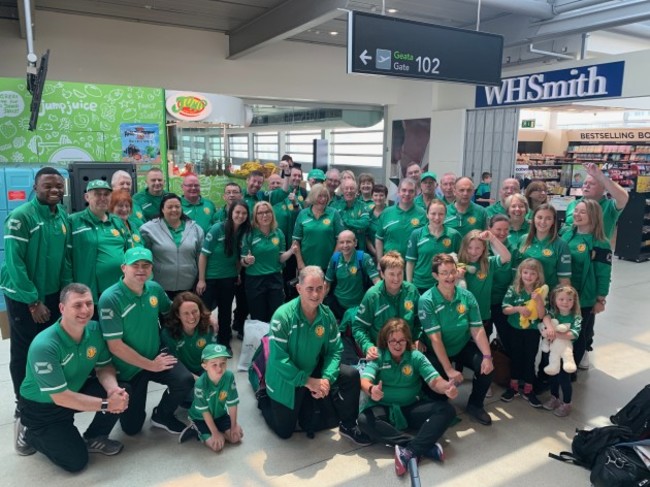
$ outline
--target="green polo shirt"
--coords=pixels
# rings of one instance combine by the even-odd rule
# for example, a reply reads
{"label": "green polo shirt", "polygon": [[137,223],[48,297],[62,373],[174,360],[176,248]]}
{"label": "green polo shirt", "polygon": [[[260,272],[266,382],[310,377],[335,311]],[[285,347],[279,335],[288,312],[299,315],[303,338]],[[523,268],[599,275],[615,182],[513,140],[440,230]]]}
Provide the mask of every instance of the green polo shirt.
{"label": "green polo shirt", "polygon": [[238,273],[237,267],[237,263],[239,259],[239,249],[233,247],[233,253],[230,257],[225,254],[225,232],[223,223],[216,223],[208,232],[205,236],[202,246],[201,253],[208,257],[205,274],[206,279],[220,279],[237,277]]}
{"label": "green polo shirt", "polygon": [[214,217],[214,223],[218,223],[225,222],[227,218],[227,206],[224,206],[224,207],[216,211]]}
{"label": "green polo shirt", "polygon": [[[138,295],[131,290],[124,284],[123,280],[119,280],[116,284],[108,288],[99,299],[99,319],[105,341],[120,339],[139,354],[147,359],[152,360],[156,357],[160,349],[159,326],[159,314],[166,314],[171,309],[171,302],[160,285],[154,281],[145,282],[142,294]],[[120,380],[131,380],[141,369],[114,356],[114,361]]]}
{"label": "green polo shirt", "polygon": [[206,345],[217,342],[216,337],[210,329],[205,333],[200,333],[197,326],[192,335],[187,335],[183,332],[180,338],[174,338],[168,328],[163,328],[161,334],[161,339],[163,346],[167,347],[170,353],[176,357],[191,372],[196,375],[201,375],[204,371],[201,366],[201,354]]}
{"label": "green polo shirt", "polygon": [[[419,207],[426,211],[427,211],[427,205],[425,202],[424,197],[422,193],[420,193],[420,194],[416,196],[414,200],[414,204]],[[432,199],[436,199],[435,195]]]}
{"label": "green polo shirt", "polygon": [[578,291],[581,307],[590,307],[594,305],[598,296],[604,297],[608,295],[611,281],[612,257],[611,247],[608,241],[596,241],[592,234],[578,234],[577,229],[573,228],[568,232],[564,233],[561,238],[567,243],[571,256],[571,285]]}
{"label": "green polo shirt", "polygon": [[[514,307],[524,306],[527,302],[531,300],[531,294],[524,290],[519,293],[515,291],[513,286],[509,286],[502,303],[502,307],[505,308],[509,306]],[[537,325],[541,322],[541,319],[533,320],[527,328],[522,328],[520,321],[520,313],[515,313],[507,316],[507,320],[511,327],[522,330],[522,329],[535,330],[537,329]]]}
{"label": "green polo shirt", "polygon": [[[203,413],[208,412],[212,417],[216,419],[228,414],[228,409],[239,405],[239,400],[235,377],[232,371],[226,370],[216,385],[209,377],[206,371],[196,380],[194,388],[194,396],[191,408],[188,412],[188,415],[191,420],[204,420]],[[204,440],[208,438],[201,438]]]}
{"label": "green polo shirt", "polygon": [[465,213],[460,213],[457,209],[455,204],[451,204],[447,206],[447,214],[444,222],[444,226],[454,229],[460,233],[462,238],[463,237],[472,230],[484,230],[487,226],[487,216],[485,208],[484,208],[471,202]]}
{"label": "green polo shirt", "polygon": [[530,220],[525,220],[519,230],[515,230],[511,226],[509,232],[507,239],[509,245],[513,248],[517,248],[521,239],[524,235],[528,235],[530,227]]}
{"label": "green polo shirt", "polygon": [[368,290],[362,300],[352,327],[354,338],[364,354],[371,347],[376,346],[379,332],[389,318],[399,317],[404,319],[408,324],[414,341],[419,339],[421,332],[420,323],[417,315],[418,303],[420,296],[416,287],[411,283],[404,281],[397,295],[393,296],[387,293],[383,279]]}
{"label": "green polo shirt", "polygon": [[148,192],[148,188],[143,188],[142,190],[133,195],[134,209],[135,214],[135,204],[139,205],[139,210],[142,214],[142,217],[138,217],[145,222],[158,217],[160,212],[160,205],[165,192],[163,191],[161,195],[156,196],[152,195]]}
{"label": "green polo shirt", "polygon": [[200,197],[196,203],[192,203],[184,197],[181,197],[182,210],[189,218],[193,220],[203,229],[205,234],[209,230],[214,220],[216,209],[214,203],[206,198]]}
{"label": "green polo shirt", "polygon": [[578,337],[582,327],[582,317],[579,315],[572,315],[574,314],[564,315],[552,311],[548,313],[552,318],[557,319],[559,324],[568,324],[570,327],[569,331],[572,335],[572,340],[575,341]]}
{"label": "green polo shirt", "polygon": [[374,209],[369,211],[369,216],[370,222],[366,234],[367,239],[374,245],[376,236],[379,226],[379,221],[381,214],[379,216],[375,216]]}
{"label": "green polo shirt", "polygon": [[428,384],[440,375],[425,356],[417,350],[408,350],[404,352],[399,363],[395,362],[391,355],[389,350],[379,350],[379,357],[375,360],[367,363],[360,377],[370,380],[374,384],[382,381],[382,389],[384,396],[378,403],[370,399],[362,409],[368,409],[378,404],[388,406],[408,406],[418,401],[421,397],[422,381]]}
{"label": "green polo shirt", "polygon": [[95,303],[102,292],[120,279],[122,275],[121,266],[124,260],[124,252],[131,246],[125,225],[117,216],[108,213],[106,221],[101,221],[87,208],[70,216],[70,221],[72,237],[70,244],[72,255],[72,261],[73,279],[90,287]]}
{"label": "green polo shirt", "polygon": [[505,208],[502,204],[501,201],[497,201],[497,202],[491,205],[486,208],[486,215],[488,220],[494,216],[498,214],[507,215],[507,212]]}
{"label": "green polo shirt", "polygon": [[243,200],[247,205],[249,209],[249,213],[252,219],[253,211],[254,207],[256,203],[263,201],[269,202],[272,206],[284,200],[288,196],[288,192],[284,191],[281,187],[271,191],[260,191],[253,195],[249,194],[250,193],[244,191]]}
{"label": "green polo shirt", "polygon": [[305,204],[303,195],[297,187],[294,191],[295,197],[294,201],[292,201],[287,197],[282,201],[273,205],[273,208],[278,228],[282,231],[285,237],[285,251],[291,246],[292,240],[291,238],[299,212],[303,209]]}
{"label": "green polo shirt", "polygon": [[462,238],[458,232],[445,226],[440,236],[436,237],[430,233],[428,226],[424,226],[413,231],[410,236],[408,243],[406,254],[406,260],[415,263],[413,278],[413,284],[419,289],[428,289],[432,287],[437,283],[432,274],[432,260],[434,256],[440,253],[456,253],[459,251]]}
{"label": "green polo shirt", "polygon": [[124,225],[125,229],[125,234],[127,238],[128,248],[140,247],[144,247],[143,239],[139,231],[139,229],[142,224],[142,222],[138,220],[132,215],[130,215],[127,220],[127,224]]}
{"label": "green polo shirt", "polygon": [[361,262],[362,269],[359,268],[359,264],[356,253],[354,250],[347,262],[342,253],[336,263],[333,256],[326,271],[326,279],[328,283],[336,282],[336,286],[334,290],[334,295],[340,304],[345,308],[349,308],[357,306],[361,303],[366,291],[364,284],[364,274],[371,280],[378,277],[379,273],[370,255],[364,253]]}
{"label": "green polo shirt", "polygon": [[79,392],[95,367],[101,367],[111,363],[111,356],[97,322],[91,320],[85,327],[80,343],[75,342],[62,327],[60,319],[52,325],[37,335],[30,346],[27,358],[26,376],[20,388],[20,395],[24,398],[35,402],[53,404],[51,395],[67,391]]}
{"label": "green polo shirt", "polygon": [[[603,211],[603,220],[605,236],[610,241],[618,219],[624,209],[617,209],[615,200],[605,196],[598,201]],[[573,225],[573,215],[576,205],[584,198],[580,198],[573,201],[567,206],[565,221],[562,229],[562,233],[568,231]]]}
{"label": "green polo shirt", "polygon": [[539,261],[543,269],[545,282],[552,290],[558,283],[560,278],[571,278],[571,272],[572,268],[570,251],[565,241],[558,237],[554,241],[550,242],[550,236],[540,241],[534,236],[532,243],[526,250],[522,252],[521,248],[527,237],[523,236],[520,241],[517,254],[518,258],[514,265],[517,266],[526,258],[533,258]]}
{"label": "green polo shirt", "polygon": [[426,212],[420,207],[413,205],[406,211],[401,209],[398,204],[385,209],[380,216],[376,236],[377,239],[383,242],[383,255],[392,250],[398,251],[402,256],[406,255],[408,239],[412,231],[427,224]]}
{"label": "green polo shirt", "polygon": [[491,303],[492,291],[495,274],[502,266],[500,256],[490,256],[488,259],[488,268],[487,273],[483,273],[476,264],[477,270],[474,274],[467,272],[465,274],[465,278],[467,285],[467,289],[473,294],[477,301],[482,320],[487,320],[491,318]]}
{"label": "green polo shirt", "polygon": [[453,357],[459,353],[471,339],[470,329],[483,326],[478,303],[470,291],[456,286],[455,293],[451,301],[444,299],[437,286],[424,293],[420,299],[418,309],[418,315],[422,324],[423,332],[427,336],[426,343],[427,347],[432,351],[429,335],[440,333],[448,357]]}
{"label": "green polo shirt", "polygon": [[[501,266],[494,269],[491,296],[491,305],[497,305],[501,306],[503,299],[508,288],[513,282],[515,272],[512,265],[512,259],[505,264],[502,264]],[[512,256],[513,255],[514,249],[507,240],[505,244]]]}
{"label": "green polo shirt", "polygon": [[331,206],[338,210],[343,224],[346,229],[350,230],[354,233],[357,240],[357,249],[366,251],[366,236],[368,228],[370,224],[370,216],[367,206],[362,202],[356,199],[353,201],[353,205],[349,208],[344,198]]}
{"label": "green polo shirt", "polygon": [[241,256],[245,256],[251,253],[255,258],[254,264],[245,268],[246,275],[261,276],[273,274],[281,272],[283,266],[280,260],[280,255],[284,252],[286,247],[284,234],[278,227],[267,235],[255,227],[251,232],[244,236],[242,240],[242,245]]}
{"label": "green polo shirt", "polygon": [[314,372],[318,363],[322,362],[321,377],[328,379],[331,385],[338,379],[341,353],[343,347],[335,317],[327,306],[320,305],[314,321],[310,323],[304,315],[300,302],[300,296],[279,307],[272,316],[270,327],[269,357],[265,376],[269,397],[293,410],[294,405],[295,389],[304,385]]}
{"label": "green polo shirt", "polygon": [[166,220],[164,220],[167,228],[168,229],[177,248],[181,245],[183,237],[184,232],[186,227],[186,222],[182,220],[180,224],[177,228],[173,228],[172,226],[168,224]]}
{"label": "green polo shirt", "polygon": [[324,270],[326,269],[330,258],[335,248],[338,235],[344,228],[338,211],[331,207],[326,207],[322,215],[317,219],[310,208],[303,209],[299,214],[294,229],[292,238],[300,243],[302,257],[305,265],[316,265],[320,267]]}

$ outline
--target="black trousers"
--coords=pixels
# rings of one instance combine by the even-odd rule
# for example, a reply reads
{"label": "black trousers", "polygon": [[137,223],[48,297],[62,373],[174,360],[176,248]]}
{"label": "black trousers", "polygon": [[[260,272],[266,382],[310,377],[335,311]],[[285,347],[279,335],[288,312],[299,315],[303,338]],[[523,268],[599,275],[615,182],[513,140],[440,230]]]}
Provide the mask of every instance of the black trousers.
{"label": "black trousers", "polygon": [[586,351],[591,351],[593,342],[595,318],[592,307],[588,307],[586,308],[581,308],[582,322],[581,330],[578,337],[573,345],[573,353],[576,364],[579,364],[583,357]]}
{"label": "black trousers", "polygon": [[324,302],[330,309],[334,315],[336,319],[340,321],[347,310],[347,309],[342,306],[334,294],[334,293],[331,289],[327,296],[325,297]]}
{"label": "black trousers", "polygon": [[247,275],[245,287],[247,302],[254,305],[249,308],[251,319],[261,321],[266,323],[270,323],[271,318],[276,309],[284,303],[284,283],[280,272],[272,274],[257,276]]}
{"label": "black trousers", "polygon": [[218,343],[228,346],[232,337],[231,322],[232,324],[232,306],[235,295],[236,283],[236,278],[213,279],[206,280],[206,288],[202,297],[203,301],[211,311],[216,308],[218,309],[218,324],[219,326],[217,336]]}
{"label": "black trousers", "polygon": [[345,365],[341,365],[338,379],[330,386],[330,394],[325,398],[316,400],[311,395],[310,391],[304,386],[295,389],[294,405],[292,409],[270,398],[264,405],[260,404],[263,416],[268,426],[281,438],[286,439],[291,437],[296,428],[297,423],[309,433],[324,429],[332,428],[338,423],[350,428],[355,426],[359,408],[360,384],[359,372],[355,368]]}
{"label": "black trousers", "polygon": [[25,377],[27,360],[27,355],[29,347],[37,334],[44,330],[57,321],[60,316],[59,305],[59,293],[54,293],[45,297],[44,303],[50,311],[50,319],[45,323],[37,323],[33,320],[27,304],[16,301],[5,295],[6,301],[8,318],[10,326],[10,373],[12,380],[15,396],[18,400],[20,387]]}
{"label": "black trousers", "polygon": [[446,401],[432,401],[420,400],[411,405],[401,407],[401,411],[408,423],[409,428],[418,430],[415,437],[404,433],[393,426],[389,421],[389,408],[384,406],[376,406],[365,410],[359,415],[358,422],[360,430],[368,435],[375,442],[395,445],[406,446],[419,457],[431,449],[455,418],[456,414],[454,407]]}
{"label": "black trousers", "polygon": [[297,277],[297,258],[293,255],[285,262],[283,272],[283,277],[285,289],[285,302],[287,302],[294,298],[298,296],[298,293],[295,286],[289,283]]}
{"label": "black trousers", "polygon": [[248,302],[246,298],[246,292],[245,288],[246,276],[243,268],[240,273],[240,283],[235,286],[235,294],[236,308],[234,312],[234,318],[233,329],[241,333],[244,333],[244,324],[249,314],[249,309]]}
{"label": "black trousers", "polygon": [[[120,415],[108,413],[96,413],[92,422],[82,437],[74,424],[74,415],[77,411],[56,405],[36,402],[22,398],[19,402],[22,424],[27,427],[26,440],[29,445],[45,455],[56,465],[70,472],[77,472],[85,468],[88,462],[88,452],[84,438],[88,439],[109,435]],[[88,395],[105,398],[106,392],[97,379],[93,377],[88,380],[79,392]],[[123,387],[128,389],[128,385],[119,384]]]}
{"label": "black trousers", "polygon": [[[468,400],[468,405],[472,405],[483,409],[485,396],[492,382],[494,371],[487,375],[481,374],[481,364],[483,359],[482,353],[471,339],[458,354],[448,357],[451,363],[470,368],[474,373],[472,391]],[[445,372],[435,353],[431,350],[426,354],[432,364],[444,379],[448,381],[448,377]],[[433,393],[438,397],[443,398],[447,397]]]}
{"label": "black trousers", "polygon": [[135,435],[141,431],[146,415],[145,411],[148,383],[150,381],[169,386],[157,407],[157,415],[163,419],[172,417],[177,407],[187,398],[194,386],[194,377],[179,360],[171,369],[159,372],[153,372],[142,370],[127,382],[130,387],[129,407],[120,417],[121,428],[128,435]]}
{"label": "black trousers", "polygon": [[507,321],[507,316],[504,315],[502,305],[500,304],[493,304],[491,307],[492,318],[491,319],[493,324],[497,331],[497,335],[503,346],[507,355],[510,356],[510,352],[509,333],[512,328]]}
{"label": "black trousers", "polygon": [[[511,356],[511,380],[522,380],[527,384],[535,384],[535,360],[539,346],[540,334],[536,328],[530,329],[518,329],[512,328],[510,332]],[[540,380],[547,380],[547,377],[541,378],[540,376]],[[548,366],[548,356],[546,363]]]}

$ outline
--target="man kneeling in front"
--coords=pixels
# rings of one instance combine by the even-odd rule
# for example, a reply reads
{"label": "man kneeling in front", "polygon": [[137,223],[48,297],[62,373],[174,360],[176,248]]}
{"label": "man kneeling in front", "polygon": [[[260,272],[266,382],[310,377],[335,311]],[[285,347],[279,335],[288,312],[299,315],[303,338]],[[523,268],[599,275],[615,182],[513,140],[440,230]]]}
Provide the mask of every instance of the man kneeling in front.
{"label": "man kneeling in front", "polygon": [[[62,317],[51,326],[36,336],[28,351],[26,377],[20,388],[19,416],[15,425],[15,448],[19,455],[25,456],[40,452],[44,454],[55,464],[70,472],[79,472],[88,464],[88,453],[117,454],[122,450],[122,443],[107,438],[120,414],[127,409],[129,398],[127,391],[119,386],[109,351],[97,322],[90,321],[94,311],[93,298],[90,290],[86,285],[74,283],[67,286],[61,291],[59,308]],[[82,437],[74,424],[74,413],[83,411],[96,411],[95,417]],[[89,377],[94,368],[97,377]]]}

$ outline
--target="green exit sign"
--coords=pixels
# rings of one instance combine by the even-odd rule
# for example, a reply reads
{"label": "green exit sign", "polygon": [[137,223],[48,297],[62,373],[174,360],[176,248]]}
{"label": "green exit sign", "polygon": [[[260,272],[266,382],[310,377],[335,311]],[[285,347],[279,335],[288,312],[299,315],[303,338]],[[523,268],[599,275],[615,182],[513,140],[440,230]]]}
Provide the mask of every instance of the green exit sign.
{"label": "green exit sign", "polygon": [[535,128],[536,123],[535,119],[531,119],[527,120],[522,120],[521,123],[521,127],[524,128]]}

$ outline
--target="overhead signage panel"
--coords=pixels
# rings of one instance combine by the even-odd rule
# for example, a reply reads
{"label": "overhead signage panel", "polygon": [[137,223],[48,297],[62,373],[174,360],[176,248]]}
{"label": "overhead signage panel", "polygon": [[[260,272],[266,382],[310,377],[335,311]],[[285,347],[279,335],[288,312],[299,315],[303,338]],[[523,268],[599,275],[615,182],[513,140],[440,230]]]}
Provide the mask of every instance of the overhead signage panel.
{"label": "overhead signage panel", "polygon": [[499,107],[515,105],[528,105],[544,103],[619,97],[622,93],[624,69],[625,61],[572,68],[525,75],[502,79],[500,86],[480,86],[476,88],[476,95],[475,104],[476,108]]}
{"label": "overhead signage panel", "polygon": [[501,71],[503,47],[503,36],[442,26],[384,16],[351,11],[348,17],[348,44],[347,48],[348,66],[347,73],[357,73],[392,76],[439,81],[449,81],[472,84],[495,85],[501,83]]}

